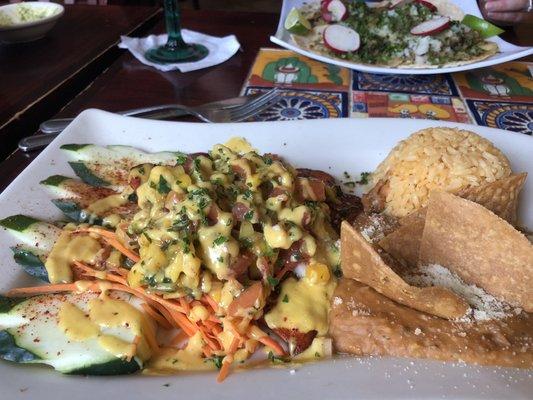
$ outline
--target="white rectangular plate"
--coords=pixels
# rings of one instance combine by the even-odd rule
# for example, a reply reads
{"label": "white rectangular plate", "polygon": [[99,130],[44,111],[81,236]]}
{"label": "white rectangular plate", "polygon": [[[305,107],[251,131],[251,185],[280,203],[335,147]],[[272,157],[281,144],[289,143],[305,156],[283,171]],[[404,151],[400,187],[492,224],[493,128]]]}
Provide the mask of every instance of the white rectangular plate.
{"label": "white rectangular plate", "polygon": [[[533,47],[519,47],[505,41],[499,37],[494,37],[489,39],[498,45],[500,52],[484,60],[477,62],[459,66],[443,68],[400,68],[384,67],[361,64],[323,55],[306,50],[298,46],[291,40],[289,32],[284,29],[284,22],[288,14],[293,7],[300,7],[304,3],[316,2],[320,0],[284,0],[276,33],[269,39],[276,44],[316,60],[364,72],[374,73],[395,74],[436,74],[456,72],[486,67],[499,64],[527,56],[533,54]],[[472,0],[450,0],[461,8],[465,14],[470,14],[481,17],[482,16],[476,1]]]}
{"label": "white rectangular plate", "polygon": [[[214,373],[199,374],[185,373],[176,376],[150,377],[139,375],[106,378],[63,376],[47,368],[0,362],[0,399],[46,400],[69,399],[106,399],[114,395],[128,400],[137,399],[255,399],[374,399],[509,398],[527,398],[533,391],[530,371],[415,360],[384,358],[341,358],[289,369],[259,369],[231,375],[223,384],[216,384]],[[55,173],[74,176],[58,146],[68,143],[120,144],[133,146],[147,151],[180,150],[187,152],[203,151],[234,136],[245,137],[262,152],[278,153],[296,166],[322,169],[340,178],[344,170],[355,176],[360,172],[373,170],[399,140],[420,129],[432,126],[455,126],[474,131],[494,142],[510,159],[514,170],[532,172],[533,139],[525,135],[476,126],[420,120],[370,119],[339,119],[274,123],[208,124],[167,122],[128,118],[96,110],[86,110],[50,145],[30,164],[0,196],[0,218],[19,213],[50,220],[62,218],[39,185],[40,181]],[[15,266],[9,248],[15,241],[5,232],[0,230],[1,294],[11,287],[30,284],[31,280]],[[521,204],[533,204],[533,183],[529,181],[522,196]],[[533,228],[533,208],[520,210],[522,221]]]}

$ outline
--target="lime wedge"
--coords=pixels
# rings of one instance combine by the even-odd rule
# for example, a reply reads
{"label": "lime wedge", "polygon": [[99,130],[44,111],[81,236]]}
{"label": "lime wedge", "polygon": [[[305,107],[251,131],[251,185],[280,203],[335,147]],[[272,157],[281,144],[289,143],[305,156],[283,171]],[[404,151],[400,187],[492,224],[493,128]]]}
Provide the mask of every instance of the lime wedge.
{"label": "lime wedge", "polygon": [[479,32],[483,38],[487,38],[493,36],[497,36],[505,31],[498,27],[483,19],[473,15],[468,14],[464,16],[462,22],[463,24]]}
{"label": "lime wedge", "polygon": [[308,33],[311,29],[311,25],[307,19],[303,16],[297,8],[292,8],[292,9],[287,16],[284,26],[286,30],[294,34],[300,35],[304,35]]}

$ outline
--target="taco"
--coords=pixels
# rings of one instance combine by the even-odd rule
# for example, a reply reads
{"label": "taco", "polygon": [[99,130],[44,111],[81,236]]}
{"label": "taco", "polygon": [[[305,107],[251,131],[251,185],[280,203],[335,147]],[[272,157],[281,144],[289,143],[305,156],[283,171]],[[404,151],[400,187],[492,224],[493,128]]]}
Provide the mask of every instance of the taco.
{"label": "taco", "polygon": [[311,30],[305,35],[291,35],[293,42],[303,49],[331,57],[360,64],[398,68],[434,68],[451,67],[478,62],[499,52],[496,43],[484,39],[481,33],[462,23],[464,13],[454,4],[448,0],[439,0],[383,1],[371,6],[361,1],[323,0],[300,9],[301,14],[310,22]]}

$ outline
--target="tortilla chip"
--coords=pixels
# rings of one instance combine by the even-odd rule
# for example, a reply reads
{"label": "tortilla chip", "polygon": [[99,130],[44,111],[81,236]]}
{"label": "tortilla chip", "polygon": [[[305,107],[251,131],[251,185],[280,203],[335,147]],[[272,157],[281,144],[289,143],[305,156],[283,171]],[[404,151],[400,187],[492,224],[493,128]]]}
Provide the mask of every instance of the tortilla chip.
{"label": "tortilla chip", "polygon": [[400,227],[396,230],[383,238],[378,244],[382,248],[393,257],[398,260],[407,265],[416,266],[418,262],[420,242],[422,237],[425,221],[426,208],[424,207],[399,220]]}
{"label": "tortilla chip", "polygon": [[523,187],[528,174],[524,172],[519,174],[514,174],[508,177],[476,187],[471,187],[464,190],[456,195],[482,205],[493,212],[501,218],[507,220],[511,225],[516,225],[517,219],[518,196]]}
{"label": "tortilla chip", "polygon": [[533,327],[533,319],[530,314],[525,313],[502,320],[481,321],[472,323],[449,321],[426,314],[408,307],[398,304],[365,285],[350,279],[341,279],[332,298],[332,307],[330,315],[330,333],[336,351],[363,356],[371,355],[405,357],[427,358],[445,361],[462,361],[475,364],[525,368],[533,368],[533,349],[532,345]]}
{"label": "tortilla chip", "polygon": [[[481,205],[515,226],[517,219],[518,197],[524,185],[528,173],[520,173],[489,183],[480,186],[467,188],[456,195],[477,203]],[[420,243],[425,223],[426,207],[424,207],[399,220],[400,226],[397,230],[389,234],[379,242],[380,247],[390,254],[390,255],[408,265],[414,266],[418,264]]]}
{"label": "tortilla chip", "polygon": [[454,272],[467,283],[476,285],[494,296],[529,312],[533,311],[533,246],[525,236],[505,221],[479,204],[445,192],[433,192],[430,196],[420,248],[419,265],[439,264]]}
{"label": "tortilla chip", "polygon": [[463,317],[467,312],[469,308],[468,304],[450,290],[440,287],[429,287],[419,288],[408,284],[386,264],[380,255],[350,224],[343,222],[341,226],[341,259],[344,276],[365,283],[384,295],[400,303],[421,311],[447,319],[457,319]]}

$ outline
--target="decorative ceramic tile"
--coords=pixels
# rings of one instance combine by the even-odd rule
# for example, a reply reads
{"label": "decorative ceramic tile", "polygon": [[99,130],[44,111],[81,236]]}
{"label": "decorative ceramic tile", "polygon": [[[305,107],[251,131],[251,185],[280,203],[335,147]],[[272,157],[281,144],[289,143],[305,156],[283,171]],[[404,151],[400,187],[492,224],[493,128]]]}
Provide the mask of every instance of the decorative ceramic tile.
{"label": "decorative ceramic tile", "polygon": [[464,98],[473,99],[512,102],[533,102],[533,63],[519,62],[510,62],[501,65],[454,74],[453,76]]}
{"label": "decorative ceramic tile", "polygon": [[464,104],[459,97],[445,96],[437,96],[396,93],[370,92],[353,91],[352,98],[351,117],[386,117],[428,119],[472,123]]}
{"label": "decorative ceramic tile", "polygon": [[495,128],[498,128],[531,135],[533,134],[533,104],[516,103],[493,102],[474,100],[467,100],[467,103],[474,116],[479,124]]}
{"label": "decorative ceramic tile", "polygon": [[[269,109],[249,120],[258,121],[279,121],[309,119],[340,118],[348,116],[348,93],[339,91],[298,90],[294,89],[282,89],[281,99]],[[245,88],[245,94],[251,94],[265,92],[270,88],[252,87]]]}
{"label": "decorative ceramic tile", "polygon": [[284,87],[286,86],[300,89],[305,88],[325,90],[343,90],[348,91],[350,84],[350,72],[348,69],[316,61],[287,50],[269,49],[264,48],[259,51],[250,73],[246,86],[258,86],[267,87],[280,86]]}
{"label": "decorative ceramic tile", "polygon": [[353,71],[353,90],[366,91],[391,92],[444,95],[456,95],[458,94],[452,79],[449,74],[421,75],[402,75],[365,73]]}

